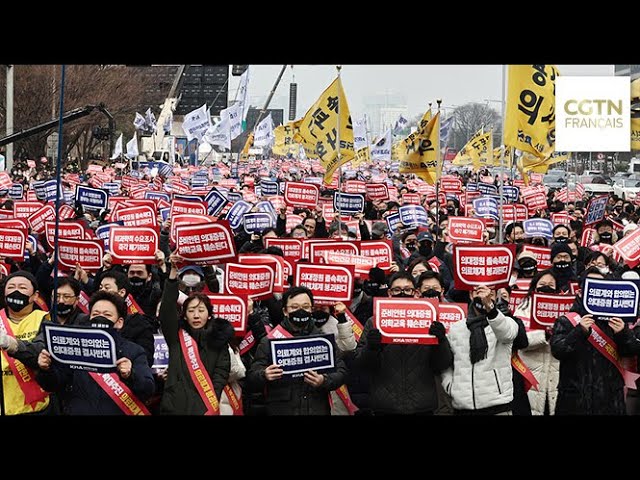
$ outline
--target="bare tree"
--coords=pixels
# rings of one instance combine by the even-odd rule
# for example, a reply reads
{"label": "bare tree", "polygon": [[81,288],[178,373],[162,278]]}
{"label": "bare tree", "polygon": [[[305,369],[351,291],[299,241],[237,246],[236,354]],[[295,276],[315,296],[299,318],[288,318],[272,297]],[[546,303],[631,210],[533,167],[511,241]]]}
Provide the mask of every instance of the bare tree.
{"label": "bare tree", "polygon": [[[134,69],[123,66],[85,65],[67,65],[66,70],[64,108],[65,112],[81,107],[103,103],[115,119],[117,134],[123,133],[127,136],[132,136],[134,129],[132,122],[135,109],[144,95],[145,84],[141,75]],[[14,98],[14,131],[30,128],[52,119],[52,110],[55,110],[54,117],[58,115],[60,87],[60,66],[46,65],[15,65]],[[107,127],[107,119],[97,111],[88,116],[65,124],[63,132],[63,159],[70,155],[79,158],[83,169],[92,155],[99,155],[102,145],[92,135],[92,130],[96,125]],[[18,157],[38,158],[46,153],[46,137],[55,130],[55,128],[30,137],[16,143],[15,151]],[[4,131],[6,109],[4,94],[0,98],[0,128]],[[5,80],[4,75],[0,75],[0,91],[4,92]]]}
{"label": "bare tree", "polygon": [[454,119],[451,136],[449,142],[454,148],[458,149],[462,148],[473,135],[475,133],[482,128],[486,130],[493,129],[494,133],[493,138],[496,148],[500,141],[501,121],[500,116],[497,112],[486,104],[476,103],[469,103],[456,108],[453,113]]}

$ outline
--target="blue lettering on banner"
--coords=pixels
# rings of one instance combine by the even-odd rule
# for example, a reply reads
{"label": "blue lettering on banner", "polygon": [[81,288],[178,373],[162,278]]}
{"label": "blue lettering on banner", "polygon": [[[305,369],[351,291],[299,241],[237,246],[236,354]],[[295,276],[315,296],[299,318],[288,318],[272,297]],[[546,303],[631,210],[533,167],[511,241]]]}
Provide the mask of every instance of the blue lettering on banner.
{"label": "blue lettering on banner", "polygon": [[609,197],[605,195],[600,197],[592,198],[589,202],[584,220],[584,225],[587,226],[598,222],[603,219],[605,214],[607,202]]}
{"label": "blue lettering on banner", "polygon": [[24,187],[22,184],[18,183],[14,183],[10,189],[8,191],[8,196],[13,199],[18,199],[18,200],[22,199],[24,191]]}
{"label": "blue lettering on banner", "polygon": [[335,342],[333,333],[328,335],[322,335],[301,337],[284,339],[270,339],[271,363],[279,366],[283,371],[284,375],[291,375],[298,376],[304,372],[312,370],[317,371],[329,372],[334,370],[336,365],[335,354]]}
{"label": "blue lettering on banner", "polygon": [[536,218],[523,221],[523,228],[525,237],[543,237],[549,239],[553,238],[553,223],[547,219]]}
{"label": "blue lettering on banner", "polygon": [[170,213],[170,208],[168,207],[158,210],[161,216],[163,222],[166,222],[169,217]]}
{"label": "blue lettering on banner", "polygon": [[74,192],[70,190],[64,190],[63,194],[64,196],[64,200],[63,198],[64,203],[73,206],[74,202]]}
{"label": "blue lettering on banner", "polygon": [[173,197],[174,200],[188,201],[193,202],[202,202],[203,198],[201,196],[193,195],[178,194],[174,194]]}
{"label": "blue lettering on banner", "polygon": [[587,312],[593,315],[609,317],[620,317],[629,322],[635,322],[637,317],[638,309],[639,291],[638,282],[629,280],[605,280],[590,278],[586,278],[583,293],[583,305]]}
{"label": "blue lettering on banner", "polygon": [[276,223],[275,220],[275,215],[268,213],[260,212],[255,213],[248,213],[244,215],[244,229],[246,233],[250,234],[262,231],[269,228],[275,228]]}
{"label": "blue lettering on banner", "polygon": [[144,197],[145,199],[156,200],[163,200],[169,203],[170,201],[170,196],[166,193],[158,192],[146,191]]}
{"label": "blue lettering on banner", "polygon": [[396,213],[389,215],[386,217],[386,221],[390,232],[394,233],[398,229],[397,228],[402,226],[402,222],[400,218],[400,214],[399,213]]}
{"label": "blue lettering on banner", "polygon": [[195,175],[191,178],[190,183],[192,188],[196,188],[205,187],[208,185],[208,178],[200,175]]}
{"label": "blue lettering on banner", "polygon": [[98,210],[107,208],[108,204],[108,193],[103,190],[80,185],[76,185],[76,197],[75,195],[76,202],[81,204],[85,209],[92,210]]}
{"label": "blue lettering on banner", "polygon": [[45,182],[43,181],[37,181],[32,184],[32,185],[35,192],[38,200],[45,200],[46,196]]}
{"label": "blue lettering on banner", "polygon": [[47,349],[55,360],[74,369],[105,373],[115,371],[116,361],[116,344],[113,335],[114,330],[110,329],[91,328],[74,326],[64,326],[47,323],[43,323]]}
{"label": "blue lettering on banner", "polygon": [[53,179],[47,181],[44,183],[45,197],[45,202],[55,201],[58,193],[60,198],[64,198],[64,194],[62,192],[62,187],[57,185],[57,180]]}
{"label": "blue lettering on banner", "polygon": [[499,219],[498,203],[495,198],[486,197],[484,198],[478,198],[473,200],[472,202],[476,217],[488,217],[497,220]]}
{"label": "blue lettering on banner", "polygon": [[243,200],[243,197],[241,193],[237,192],[229,192],[227,196],[227,200],[232,203],[234,203],[239,202]]}
{"label": "blue lettering on banner", "polygon": [[98,239],[103,240],[104,244],[104,251],[107,252],[109,251],[109,234],[111,227],[116,226],[123,226],[125,222],[119,221],[114,222],[102,225],[97,228],[95,232]]}
{"label": "blue lettering on banner", "polygon": [[481,182],[480,181],[477,185],[477,191],[481,192],[483,194],[496,194],[498,191],[497,187],[494,185]]}
{"label": "blue lettering on banner", "polygon": [[353,194],[338,192],[334,192],[334,211],[342,214],[351,215],[363,212],[365,203],[364,195],[360,194]]}
{"label": "blue lettering on banner", "polygon": [[227,203],[227,198],[214,186],[205,197],[205,201],[207,202],[208,206],[208,214],[210,215],[217,216]]}
{"label": "blue lettering on banner", "polygon": [[424,226],[428,226],[428,216],[426,211],[423,206],[413,205],[406,205],[399,208],[399,213],[401,221],[405,226],[419,225]]}
{"label": "blue lettering on banner", "polygon": [[518,200],[519,194],[519,187],[511,186],[503,186],[503,193],[508,202],[515,202]]}
{"label": "blue lettering on banner", "polygon": [[152,367],[156,373],[166,368],[168,368],[169,364],[169,351],[167,343],[163,335],[161,334],[154,334],[154,358]]}
{"label": "blue lettering on banner", "polygon": [[120,184],[119,184],[115,182],[107,182],[103,184],[101,188],[107,191],[111,195],[118,195],[120,191]]}
{"label": "blue lettering on banner", "polygon": [[478,191],[478,183],[474,182],[468,182],[466,186],[466,191],[473,192]]}
{"label": "blue lettering on banner", "polygon": [[227,213],[226,218],[229,222],[230,227],[235,230],[241,226],[245,215],[247,213],[252,209],[253,205],[243,200],[240,200],[233,205]]}
{"label": "blue lettering on banner", "polygon": [[260,184],[262,195],[267,196],[273,196],[278,195],[279,189],[278,190],[279,187],[278,182],[275,182],[261,181]]}

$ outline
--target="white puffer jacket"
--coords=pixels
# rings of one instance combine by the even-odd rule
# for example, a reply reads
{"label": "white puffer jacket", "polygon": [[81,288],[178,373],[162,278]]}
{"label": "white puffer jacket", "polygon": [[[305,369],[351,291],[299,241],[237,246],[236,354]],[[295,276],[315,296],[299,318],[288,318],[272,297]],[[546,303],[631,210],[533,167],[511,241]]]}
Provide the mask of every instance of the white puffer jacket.
{"label": "white puffer jacket", "polygon": [[[533,415],[544,415],[545,401],[548,397],[550,415],[554,415],[558,393],[559,371],[559,361],[551,353],[550,344],[546,339],[544,330],[532,330],[527,332],[527,336],[529,343],[528,347],[519,351],[519,356],[524,363],[532,372],[539,384],[536,390],[531,387],[527,393]],[[525,301],[515,310],[514,315],[521,318],[530,319],[531,311],[531,302]]]}
{"label": "white puffer jacket", "polygon": [[[236,397],[241,401],[242,393],[242,389],[238,381],[246,376],[246,368],[241,359],[239,352],[234,351],[231,347],[229,347],[230,363],[230,369],[228,383],[231,387]],[[223,390],[220,401],[220,415],[233,415],[233,408],[232,408],[228,397],[225,391]]]}
{"label": "white puffer jacket", "polygon": [[472,365],[470,359],[470,331],[465,322],[458,322],[452,325],[447,336],[454,356],[453,367],[444,371],[442,375],[442,384],[446,392],[451,396],[453,408],[459,410],[475,410],[507,404],[513,400],[513,389],[511,359],[513,342],[518,332],[518,324],[514,320],[498,311],[496,317],[492,319],[488,318],[489,325],[484,329],[488,345],[487,358]]}

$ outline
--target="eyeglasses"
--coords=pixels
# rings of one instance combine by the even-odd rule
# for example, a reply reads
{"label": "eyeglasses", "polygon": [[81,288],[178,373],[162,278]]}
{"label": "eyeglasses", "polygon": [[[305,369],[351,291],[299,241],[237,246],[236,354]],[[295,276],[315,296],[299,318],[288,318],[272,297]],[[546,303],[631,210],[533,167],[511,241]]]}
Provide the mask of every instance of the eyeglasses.
{"label": "eyeglasses", "polygon": [[56,297],[57,300],[65,300],[63,301],[71,300],[77,297],[75,296],[77,295],[69,294],[57,294]]}
{"label": "eyeglasses", "polygon": [[411,287],[406,287],[402,288],[398,287],[394,287],[389,290],[389,292],[393,295],[398,295],[402,293],[409,295],[413,295],[415,292],[415,288]]}

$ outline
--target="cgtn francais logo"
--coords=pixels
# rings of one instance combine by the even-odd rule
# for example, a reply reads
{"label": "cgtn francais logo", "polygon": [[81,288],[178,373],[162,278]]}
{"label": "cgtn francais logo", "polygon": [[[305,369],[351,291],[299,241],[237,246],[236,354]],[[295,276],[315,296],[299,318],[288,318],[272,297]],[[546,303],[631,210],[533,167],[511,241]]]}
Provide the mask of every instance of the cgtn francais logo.
{"label": "cgtn francais logo", "polygon": [[556,80],[556,101],[555,105],[556,119],[555,151],[590,151],[605,152],[609,151],[630,152],[630,77],[567,77],[559,76]]}

